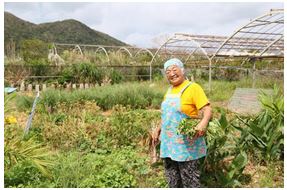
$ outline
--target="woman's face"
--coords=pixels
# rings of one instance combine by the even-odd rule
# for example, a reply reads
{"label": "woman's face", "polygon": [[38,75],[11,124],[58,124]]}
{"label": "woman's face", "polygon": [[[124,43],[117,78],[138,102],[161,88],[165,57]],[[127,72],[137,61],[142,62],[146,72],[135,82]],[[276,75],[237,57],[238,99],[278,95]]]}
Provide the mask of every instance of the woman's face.
{"label": "woman's face", "polygon": [[173,86],[177,86],[181,84],[184,80],[184,74],[181,69],[180,67],[179,69],[179,67],[175,65],[172,65],[167,68],[166,73],[165,71],[168,80]]}

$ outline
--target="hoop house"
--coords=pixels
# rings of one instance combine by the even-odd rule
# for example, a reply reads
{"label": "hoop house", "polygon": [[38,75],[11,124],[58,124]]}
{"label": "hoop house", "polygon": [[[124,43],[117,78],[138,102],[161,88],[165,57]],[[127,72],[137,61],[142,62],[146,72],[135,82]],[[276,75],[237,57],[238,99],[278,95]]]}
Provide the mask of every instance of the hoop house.
{"label": "hoop house", "polygon": [[[202,35],[180,34],[176,33],[158,48],[151,62],[150,68],[150,72],[152,72],[152,65],[160,58],[164,60],[171,57],[178,57],[188,65],[191,58],[195,58],[195,57],[208,60],[209,66],[209,90],[211,90],[211,73],[212,63],[220,59],[233,58],[237,57],[241,58],[250,59],[278,58],[283,60],[284,56],[284,9],[271,9],[270,12],[252,20],[250,22],[236,30],[233,34],[228,37],[218,36]],[[253,70],[255,70],[255,61],[253,65]]]}
{"label": "hoop house", "polygon": [[262,57],[260,58],[269,57],[284,57],[284,9],[271,9],[269,12],[251,21],[247,24],[237,30],[219,46],[214,55],[214,57],[227,56],[256,57]]}

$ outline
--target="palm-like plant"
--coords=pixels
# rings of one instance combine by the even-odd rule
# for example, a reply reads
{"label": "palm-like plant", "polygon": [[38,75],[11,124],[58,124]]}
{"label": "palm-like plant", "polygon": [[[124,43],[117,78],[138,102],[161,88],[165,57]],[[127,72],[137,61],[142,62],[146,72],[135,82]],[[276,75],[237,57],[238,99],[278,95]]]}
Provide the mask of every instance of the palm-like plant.
{"label": "palm-like plant", "polygon": [[248,128],[242,128],[236,127],[242,132],[241,139],[241,143],[246,148],[252,149],[255,147],[260,151],[264,160],[270,161],[276,159],[278,159],[283,156],[284,148],[284,100],[283,95],[279,92],[279,88],[276,86],[274,86],[274,90],[272,95],[261,93],[259,97],[263,110],[254,118],[248,118],[244,119],[239,116],[238,115],[238,119]]}
{"label": "palm-like plant", "polygon": [[5,169],[9,170],[12,167],[19,162],[24,161],[28,161],[32,163],[42,174],[49,177],[50,175],[48,168],[53,165],[52,161],[48,159],[50,155],[50,154],[47,148],[42,146],[43,145],[39,143],[33,138],[31,138],[27,140],[23,140],[21,136],[18,136],[11,139],[8,141],[5,140],[4,154],[5,158]]}
{"label": "palm-like plant", "polygon": [[9,103],[12,102],[10,101],[16,97],[16,93],[9,94],[5,93],[4,96],[4,114],[5,114],[11,111],[11,107],[9,107]]}
{"label": "palm-like plant", "polygon": [[[44,175],[49,177],[50,175],[47,167],[53,166],[53,162],[49,160],[50,153],[49,153],[48,149],[41,144],[36,141],[33,137],[27,139],[23,138],[23,132],[22,128],[16,125],[12,125],[8,123],[5,123],[4,138],[5,138],[4,142],[5,170],[9,170],[12,167],[19,162],[24,161],[29,161]],[[5,100],[4,105],[5,106],[4,113],[7,114],[13,110],[9,107],[8,106],[12,99],[16,97],[16,93],[5,96]]]}

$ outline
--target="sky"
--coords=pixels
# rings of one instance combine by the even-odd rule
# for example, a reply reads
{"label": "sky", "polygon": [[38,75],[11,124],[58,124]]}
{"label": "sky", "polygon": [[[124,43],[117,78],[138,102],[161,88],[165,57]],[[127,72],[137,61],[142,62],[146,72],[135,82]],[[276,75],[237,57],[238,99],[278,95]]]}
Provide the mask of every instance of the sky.
{"label": "sky", "polygon": [[67,2],[63,3],[57,2],[45,2],[40,3],[32,2],[27,3],[13,2],[4,2],[4,11],[7,11],[22,19],[36,24],[49,22],[53,22],[68,19],[75,19],[85,24],[95,30],[106,33],[128,44],[146,48],[157,47],[169,36],[175,33],[201,34],[212,35],[220,35],[229,36],[240,27],[246,24],[251,20],[266,13],[271,9],[284,8],[284,4],[279,2],[272,3],[262,2],[254,2],[250,3],[246,2],[234,3],[201,3],[189,2],[179,3],[171,2],[143,3],[135,2],[137,3],[119,2],[111,3],[91,2],[85,3]]}
{"label": "sky", "polygon": [[188,2],[178,3],[172,2],[142,3],[138,2],[134,3],[122,2],[109,3],[93,2],[82,3],[78,2],[39,2],[41,3],[31,2],[22,3],[16,2],[4,2],[4,11],[7,11],[22,19],[36,24],[56,21],[68,19],[75,19],[85,24],[95,30],[106,33],[122,41],[135,46],[148,48],[153,47],[157,47],[169,36],[177,32],[183,33],[194,34],[223,35],[227,36],[232,34],[235,30],[247,23],[251,20],[266,13],[271,9],[284,7],[283,3],[277,2],[278,3],[256,2],[250,3],[246,2],[234,3],[204,3]]}

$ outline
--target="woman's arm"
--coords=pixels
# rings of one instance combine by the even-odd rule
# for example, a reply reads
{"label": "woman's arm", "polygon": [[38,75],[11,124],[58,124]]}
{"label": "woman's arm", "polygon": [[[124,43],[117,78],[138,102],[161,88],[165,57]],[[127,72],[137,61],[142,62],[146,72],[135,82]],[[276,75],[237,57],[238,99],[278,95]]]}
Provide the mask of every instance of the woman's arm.
{"label": "woman's arm", "polygon": [[196,129],[198,132],[198,136],[201,136],[205,134],[208,124],[209,121],[212,117],[212,110],[210,104],[208,104],[206,105],[200,109],[200,111],[202,118],[201,120],[196,127]]}

